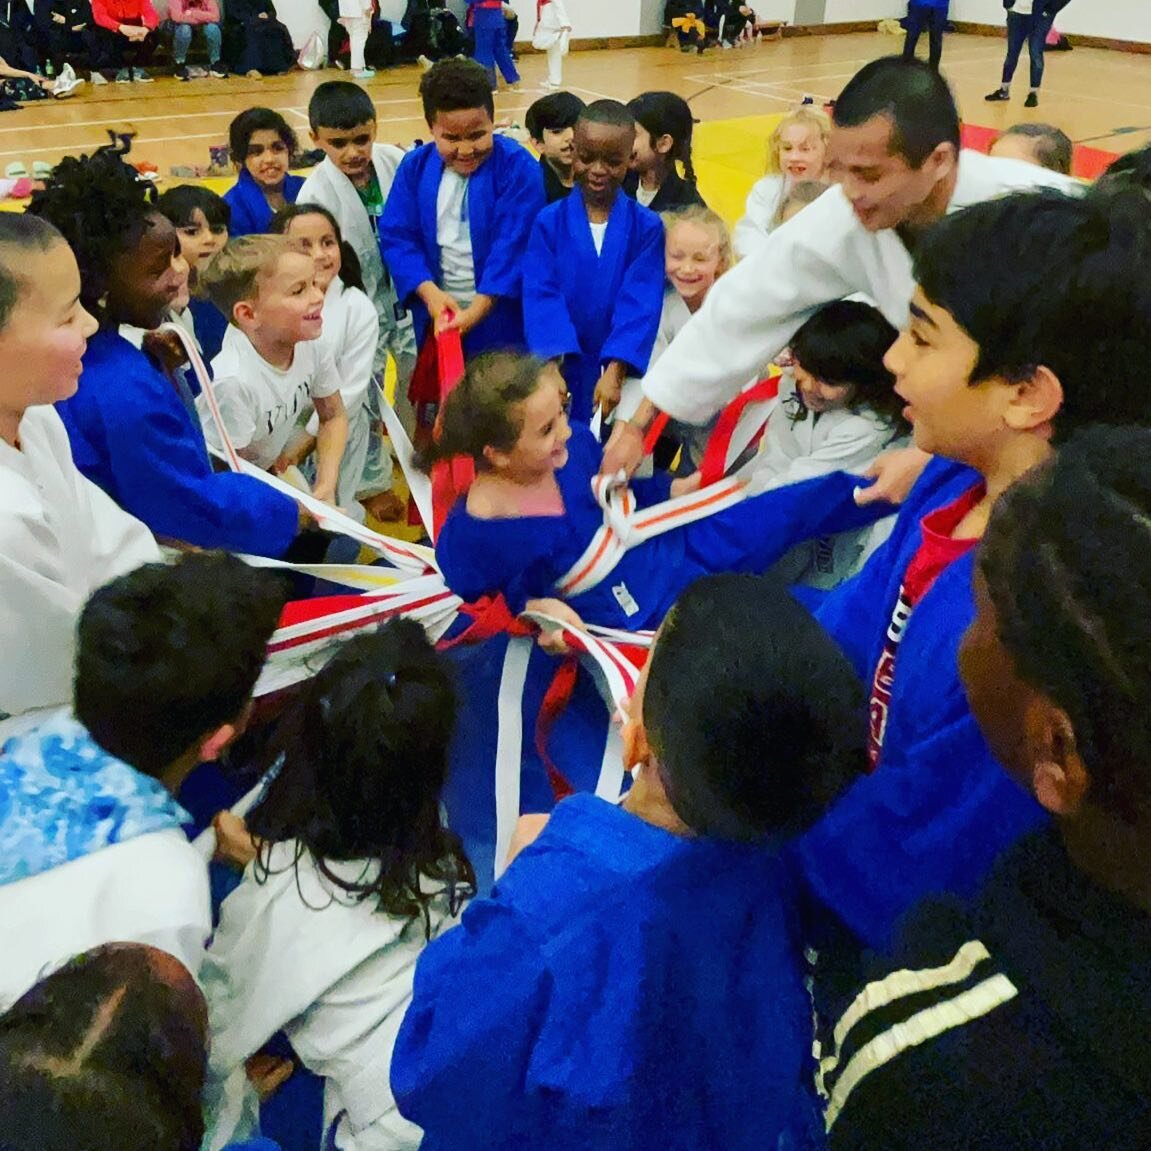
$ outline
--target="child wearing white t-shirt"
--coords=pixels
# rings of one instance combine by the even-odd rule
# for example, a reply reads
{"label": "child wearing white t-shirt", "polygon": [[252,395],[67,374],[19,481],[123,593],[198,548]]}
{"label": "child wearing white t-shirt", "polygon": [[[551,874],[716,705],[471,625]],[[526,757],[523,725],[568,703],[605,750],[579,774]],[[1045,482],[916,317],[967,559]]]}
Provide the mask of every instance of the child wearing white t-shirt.
{"label": "child wearing white t-shirt", "polygon": [[[280,458],[297,424],[315,410],[317,415],[315,496],[335,502],[349,424],[340,392],[340,380],[331,348],[320,340],[324,294],[317,284],[314,260],[301,242],[282,236],[246,236],[230,242],[204,273],[203,284],[214,304],[230,318],[221,353],[211,362],[214,387],[226,432],[240,455],[264,469],[283,470]],[[196,401],[208,443],[218,451],[223,446],[204,395]]]}

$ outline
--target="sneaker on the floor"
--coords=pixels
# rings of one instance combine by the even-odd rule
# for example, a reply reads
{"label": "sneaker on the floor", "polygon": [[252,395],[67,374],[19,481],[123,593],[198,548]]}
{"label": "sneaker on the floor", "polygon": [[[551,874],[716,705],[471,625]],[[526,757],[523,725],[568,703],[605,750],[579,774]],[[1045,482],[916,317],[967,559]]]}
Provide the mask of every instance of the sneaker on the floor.
{"label": "sneaker on the floor", "polygon": [[116,83],[127,84],[132,82],[132,73],[130,69],[126,68],[119,69],[114,78]]}
{"label": "sneaker on the floor", "polygon": [[425,72],[430,70],[433,66],[433,61],[426,55],[421,54],[417,57],[417,61],[421,70]]}
{"label": "sneaker on the floor", "polygon": [[85,82],[84,80],[73,76],[69,78],[61,74],[54,83],[52,90],[53,98],[62,99],[72,96]]}
{"label": "sneaker on the floor", "polygon": [[147,83],[153,82],[153,78],[143,69],[139,68],[132,68],[131,73],[132,80],[136,82]]}
{"label": "sneaker on the floor", "polygon": [[250,69],[245,73],[245,77],[251,79],[262,79],[263,77],[262,73],[256,69]]}
{"label": "sneaker on the floor", "polygon": [[990,102],[1007,102],[1010,98],[1010,94],[1008,89],[1001,87],[985,96],[985,101]]}
{"label": "sneaker on the floor", "polygon": [[62,66],[58,74],[58,79],[65,79],[71,81],[77,80],[76,74],[71,64],[66,62]]}
{"label": "sneaker on the floor", "polygon": [[365,80],[374,78],[376,74],[375,70],[370,68],[358,69],[352,73],[354,79]]}
{"label": "sneaker on the floor", "polygon": [[173,74],[174,78],[179,81],[186,82],[191,78],[186,64],[178,64],[175,68]]}
{"label": "sneaker on the floor", "polygon": [[228,78],[229,74],[227,67],[221,63],[217,62],[209,65],[209,75],[214,78]]}
{"label": "sneaker on the floor", "polygon": [[1038,106],[1039,102],[1037,92],[1031,91],[1028,95],[1024,103],[1025,108],[1034,108]]}
{"label": "sneaker on the floor", "polygon": [[90,83],[94,86],[101,86],[109,84],[107,79],[101,72],[93,70],[90,75]]}

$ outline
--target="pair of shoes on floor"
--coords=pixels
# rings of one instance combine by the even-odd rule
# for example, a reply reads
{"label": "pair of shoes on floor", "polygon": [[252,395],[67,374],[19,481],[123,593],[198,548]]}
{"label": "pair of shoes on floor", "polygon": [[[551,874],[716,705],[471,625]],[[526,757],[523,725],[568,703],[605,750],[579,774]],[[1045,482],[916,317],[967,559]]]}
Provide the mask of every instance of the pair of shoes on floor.
{"label": "pair of shoes on floor", "polygon": [[[14,161],[5,167],[5,176],[12,179],[23,179],[29,177],[29,170],[23,161]],[[52,173],[52,166],[44,161],[35,161],[32,166],[31,177],[37,180],[46,180]]]}
{"label": "pair of shoes on floor", "polygon": [[144,70],[140,68],[122,68],[115,74],[115,83],[124,84],[136,82],[141,83],[149,83],[153,82],[153,78]]}
{"label": "pair of shoes on floor", "polygon": [[[986,102],[1007,102],[1010,98],[1010,92],[1008,88],[1002,86],[984,97]],[[1023,103],[1026,108],[1033,108],[1038,107],[1038,93],[1032,89]]]}

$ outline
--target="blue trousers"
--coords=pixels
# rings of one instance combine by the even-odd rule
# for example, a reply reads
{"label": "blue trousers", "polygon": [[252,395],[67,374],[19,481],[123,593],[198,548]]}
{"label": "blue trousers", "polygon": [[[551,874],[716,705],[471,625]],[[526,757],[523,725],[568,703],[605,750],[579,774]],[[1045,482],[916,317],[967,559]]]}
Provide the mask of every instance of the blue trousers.
{"label": "blue trousers", "polygon": [[1028,44],[1030,64],[1030,87],[1035,90],[1041,87],[1044,72],[1046,39],[1054,20],[1054,14],[1035,12],[1025,15],[1007,11],[1007,50],[1001,82],[1006,86],[1010,84],[1019,61],[1024,43]]}
{"label": "blue trousers", "polygon": [[487,70],[493,91],[497,86],[496,65],[508,84],[518,83],[520,78],[508,46],[505,26],[507,22],[500,8],[477,8],[473,8],[473,27],[475,43],[474,59]]}
{"label": "blue trousers", "polygon": [[934,69],[939,70],[943,46],[943,38],[948,15],[946,8],[918,4],[913,1],[908,5],[907,26],[903,55],[906,60],[914,58],[917,45],[923,31],[928,30],[930,47],[929,62]]}
{"label": "blue trousers", "polygon": [[[194,25],[183,23],[173,23],[173,57],[178,66],[185,62],[193,36]],[[203,31],[210,65],[218,64],[221,52],[221,31],[218,23],[200,25]]]}

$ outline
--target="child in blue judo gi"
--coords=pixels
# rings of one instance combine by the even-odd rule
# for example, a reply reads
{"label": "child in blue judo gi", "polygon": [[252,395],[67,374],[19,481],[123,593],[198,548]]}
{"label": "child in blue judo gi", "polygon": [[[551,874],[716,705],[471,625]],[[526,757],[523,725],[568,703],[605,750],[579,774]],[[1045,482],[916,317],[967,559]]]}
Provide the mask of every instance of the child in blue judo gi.
{"label": "child in blue judo gi", "polygon": [[[827,533],[829,524],[863,526],[891,511],[886,505],[858,509],[852,496],[859,478],[842,472],[762,493],[624,549],[610,568],[593,566],[596,577],[568,578],[581,569],[606,519],[591,487],[603,453],[591,430],[568,423],[566,388],[554,365],[518,353],[489,353],[474,360],[444,405],[441,435],[426,459],[466,455],[474,461],[477,475],[468,492],[452,508],[437,539],[436,556],[448,585],[467,602],[502,594],[513,613],[530,608],[561,617],[578,626],[583,622],[632,630],[656,627],[681,591],[698,576],[723,570],[764,572],[794,544]],[[642,509],[697,486],[699,476],[673,481],[664,473],[631,482],[630,495]]]}
{"label": "child in blue judo gi", "polygon": [[646,372],[660,323],[664,286],[664,233],[659,217],[621,192],[636,138],[636,123],[628,108],[614,100],[596,101],[581,112],[575,127],[573,173],[576,186],[571,196],[541,212],[533,228],[524,267],[524,314],[528,348],[541,358],[562,360],[562,371],[572,395],[572,418],[586,424],[598,406],[607,416],[620,402],[624,379]]}
{"label": "child in blue judo gi", "polygon": [[809,822],[865,762],[860,685],[840,651],[781,587],[755,577],[726,575],[701,579],[684,593],[664,623],[634,696],[624,738],[626,763],[640,771],[620,806],[588,794],[564,800],[486,898],[472,901],[459,926],[429,944],[417,966],[413,998],[393,1051],[391,1084],[401,1111],[425,1130],[425,1150],[548,1148],[552,1151],[689,1151],[819,1147],[820,1125],[811,1083],[811,1015],[787,874],[778,849]]}
{"label": "child in blue judo gi", "polygon": [[81,270],[81,301],[100,322],[100,330],[88,341],[78,393],[56,405],[69,434],[76,466],[157,536],[205,547],[282,557],[294,541],[304,518],[295,501],[251,477],[212,470],[191,394],[181,374],[165,372],[157,346],[145,335],[145,349],[136,347],[118,332],[122,324],[151,331],[160,323],[188,276],[174,226],[151,206],[150,191],[113,149],[103,149],[90,157],[66,159],[56,168],[45,189],[35,196],[29,210],[54,224],[72,246]]}
{"label": "child in blue judo gi", "polygon": [[[815,612],[870,686],[870,759],[875,772],[857,783],[806,837],[801,850],[804,872],[818,899],[869,946],[884,947],[902,914],[930,893],[972,894],[1002,851],[1042,820],[1041,808],[1004,774],[976,726],[959,680],[955,651],[971,617],[973,553],[997,498],[1029,469],[1048,459],[1062,440],[1084,425],[1151,423],[1151,394],[1145,364],[1151,329],[1147,268],[1151,207],[1140,191],[1076,197],[1051,192],[1019,194],[973,206],[942,220],[924,237],[914,257],[917,282],[909,325],[886,356],[919,448],[936,454],[898,515],[892,535],[858,575],[825,596]],[[1026,253],[1026,258],[1003,260],[1003,252]]]}
{"label": "child in blue judo gi", "polygon": [[231,210],[230,235],[234,237],[267,231],[274,213],[286,204],[295,202],[304,184],[304,178],[289,173],[289,166],[298,146],[296,135],[281,114],[271,109],[256,106],[241,113],[229,125],[229,148],[232,161],[238,172],[237,183],[222,196]]}
{"label": "child in blue judo gi", "polygon": [[421,79],[420,91],[424,112],[433,140],[407,154],[400,164],[379,225],[381,251],[394,278],[401,304],[411,309],[419,345],[431,330],[459,329],[468,355],[492,348],[519,347],[523,344],[522,273],[529,232],[546,199],[538,162],[525,148],[507,137],[494,135],[494,106],[486,72],[472,60],[446,59],[435,64]]}

